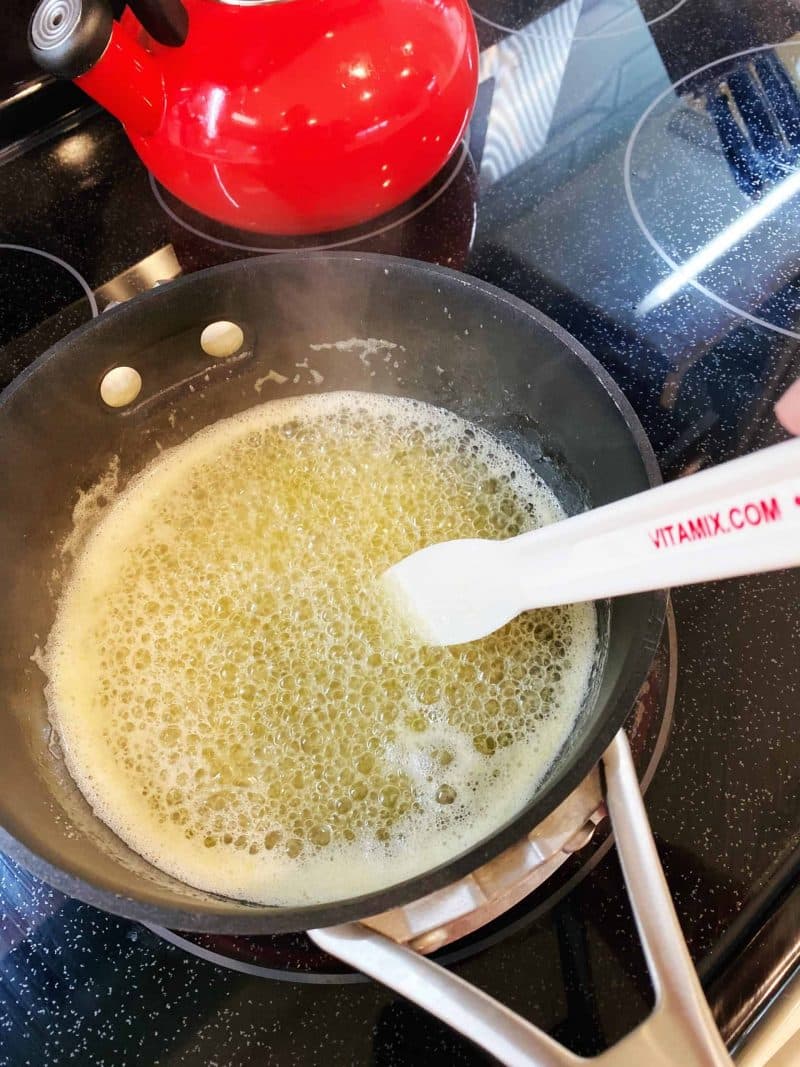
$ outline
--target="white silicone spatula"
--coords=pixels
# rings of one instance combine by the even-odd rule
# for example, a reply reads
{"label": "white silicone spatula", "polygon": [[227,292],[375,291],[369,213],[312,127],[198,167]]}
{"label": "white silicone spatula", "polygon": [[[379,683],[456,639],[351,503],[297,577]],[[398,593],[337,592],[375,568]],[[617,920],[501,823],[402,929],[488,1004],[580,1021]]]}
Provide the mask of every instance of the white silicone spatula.
{"label": "white silicone spatula", "polygon": [[384,587],[424,640],[431,645],[460,644],[486,636],[519,614],[530,609],[604,598],[800,565],[800,442],[797,438],[520,536],[500,541],[468,539],[445,542],[426,547],[392,566],[383,577]]}

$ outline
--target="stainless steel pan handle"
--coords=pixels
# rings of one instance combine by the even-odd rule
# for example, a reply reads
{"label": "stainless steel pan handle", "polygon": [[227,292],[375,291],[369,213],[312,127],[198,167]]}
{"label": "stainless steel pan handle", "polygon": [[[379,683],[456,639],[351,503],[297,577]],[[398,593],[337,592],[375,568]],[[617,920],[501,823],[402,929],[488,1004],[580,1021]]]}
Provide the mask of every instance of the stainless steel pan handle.
{"label": "stainless steel pan handle", "polygon": [[603,1067],[729,1067],[732,1063],[718,1032],[690,958],[671,899],[652,836],[626,736],[621,730],[603,756],[606,784],[606,798],[624,878],[656,994],[654,1012],[622,1041],[592,1060],[573,1054],[525,1019],[429,959],[357,923],[309,931],[309,935],[321,948],[413,1001],[475,1042],[509,1067],[574,1067],[591,1063]]}

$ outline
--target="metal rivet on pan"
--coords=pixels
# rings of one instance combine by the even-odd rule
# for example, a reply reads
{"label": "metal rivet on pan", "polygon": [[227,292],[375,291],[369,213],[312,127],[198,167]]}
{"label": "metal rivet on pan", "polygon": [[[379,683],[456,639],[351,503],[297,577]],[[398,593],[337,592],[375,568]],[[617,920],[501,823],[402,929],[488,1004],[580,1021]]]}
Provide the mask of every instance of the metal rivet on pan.
{"label": "metal rivet on pan", "polygon": [[226,358],[235,354],[242,346],[244,339],[244,333],[238,325],[232,322],[220,320],[205,327],[201,334],[200,342],[203,350],[206,354],[214,358]]}
{"label": "metal rivet on pan", "polygon": [[119,366],[107,372],[101,381],[100,390],[101,399],[109,406],[115,408],[123,407],[131,403],[138,396],[142,386],[142,378],[138,371],[131,367],[125,366]]}

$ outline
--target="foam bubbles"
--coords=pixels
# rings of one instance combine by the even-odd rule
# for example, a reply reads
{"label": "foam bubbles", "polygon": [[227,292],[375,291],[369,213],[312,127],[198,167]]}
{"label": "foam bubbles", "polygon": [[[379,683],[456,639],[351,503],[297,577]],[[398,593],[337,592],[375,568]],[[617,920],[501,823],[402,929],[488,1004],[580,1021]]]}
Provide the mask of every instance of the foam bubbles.
{"label": "foam bubbles", "polygon": [[575,605],[527,614],[482,641],[453,648],[427,648],[400,626],[375,586],[389,565],[430,542],[457,537],[507,537],[552,521],[562,514],[556,499],[516,455],[488,435],[448,412],[413,401],[344,392],[273,402],[215,425],[160,457],[108,507],[81,550],[44,653],[48,699],[71,772],[99,816],[136,851],[167,872],[208,891],[264,903],[304,903],[356,895],[405,878],[447,860],[497,828],[527,802],[563,742],[581,706],[595,654],[596,620],[593,605]]}

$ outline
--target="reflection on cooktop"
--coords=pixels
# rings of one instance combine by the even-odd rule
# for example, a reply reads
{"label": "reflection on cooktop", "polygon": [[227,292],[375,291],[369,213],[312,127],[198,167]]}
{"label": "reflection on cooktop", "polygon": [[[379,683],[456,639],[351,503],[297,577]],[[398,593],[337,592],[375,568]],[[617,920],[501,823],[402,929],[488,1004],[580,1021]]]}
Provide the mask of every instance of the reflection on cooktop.
{"label": "reflection on cooktop", "polygon": [[797,241],[800,230],[800,43],[792,41],[743,51],[694,70],[654,98],[633,129],[625,155],[624,180],[631,211],[646,238],[668,267],[670,272],[639,300],[638,313],[643,316],[664,305],[689,285],[734,314],[777,332],[797,337],[797,313],[800,306]]}
{"label": "reflection on cooktop", "polygon": [[601,39],[634,32],[663,21],[684,6],[689,0],[620,0],[533,0],[532,0],[470,0],[475,18],[498,31],[514,33],[523,32],[547,38],[557,38],[566,27],[572,30],[572,40]]}

